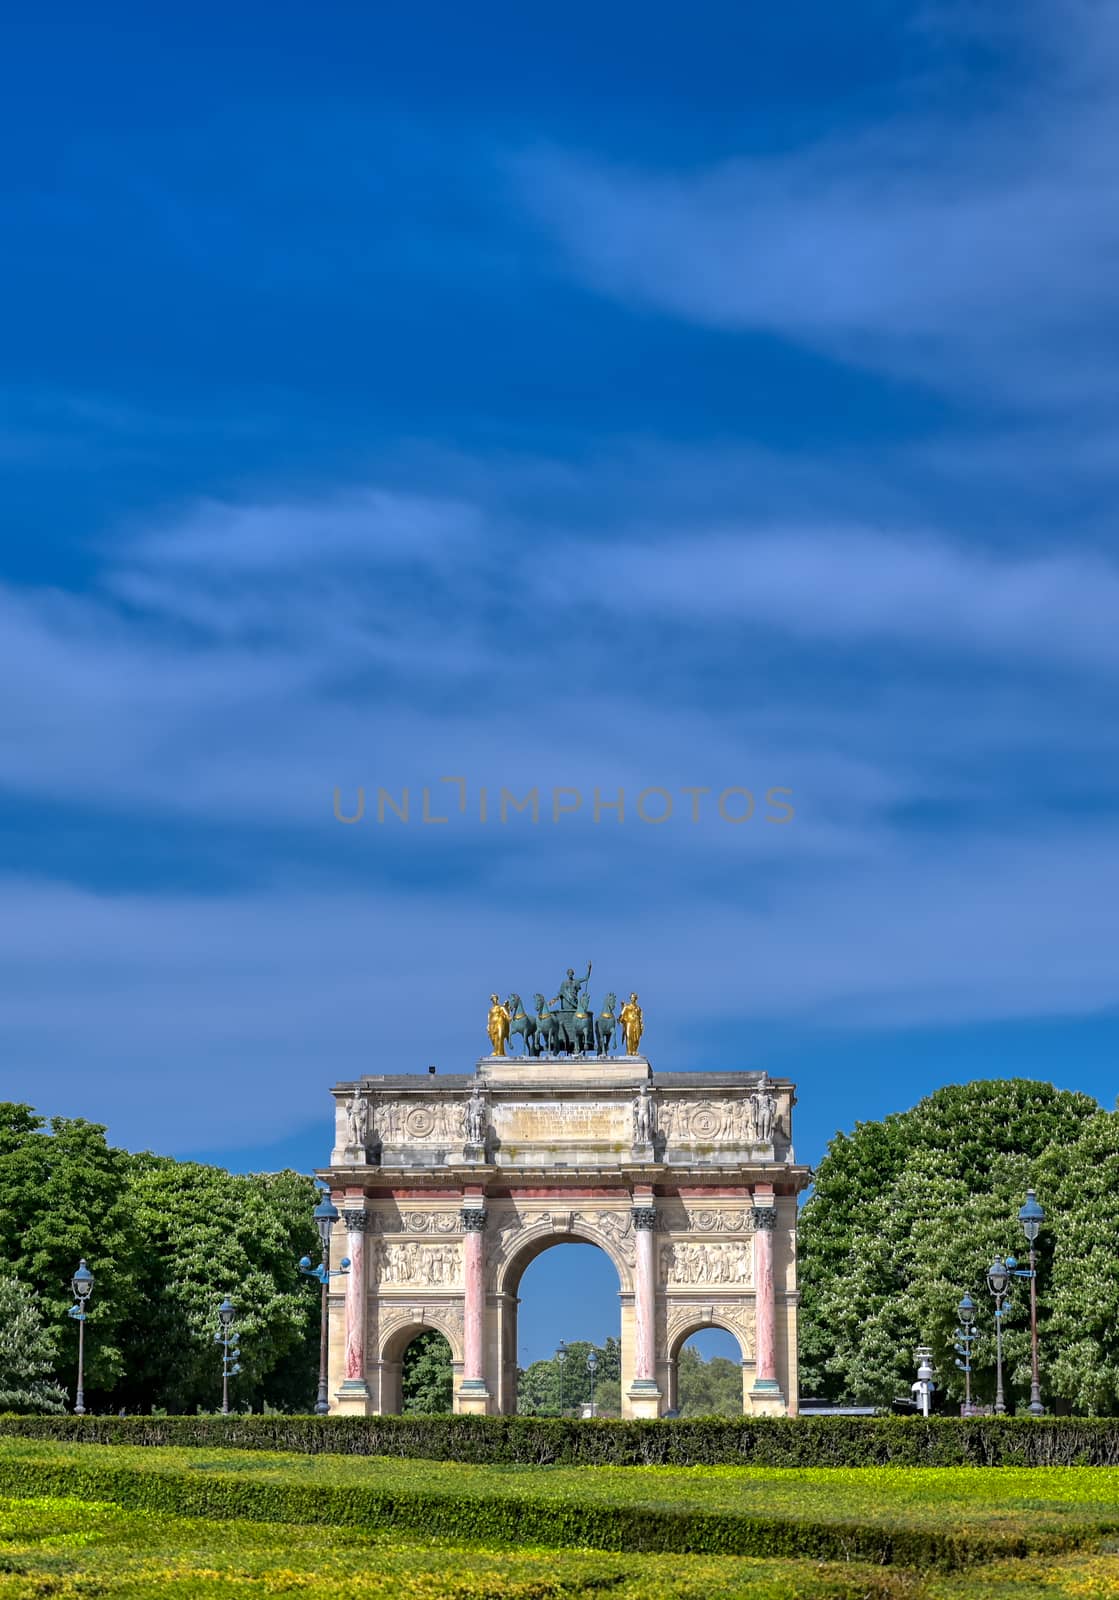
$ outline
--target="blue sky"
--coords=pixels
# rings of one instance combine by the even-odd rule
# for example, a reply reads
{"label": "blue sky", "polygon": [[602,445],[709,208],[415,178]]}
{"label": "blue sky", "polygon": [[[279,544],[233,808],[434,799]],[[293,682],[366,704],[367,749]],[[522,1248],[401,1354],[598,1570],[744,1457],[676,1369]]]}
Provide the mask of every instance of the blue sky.
{"label": "blue sky", "polygon": [[[105,1121],[118,1141],[247,1166],[317,1163],[328,1146],[328,1083],[366,1071],[464,1070],[481,1050],[490,989],[553,992],[565,966],[594,959],[596,987],[642,992],[654,1068],[764,1066],[799,1082],[798,1154],[814,1161],[835,1129],[906,1106],[942,1082],[1023,1072],[1114,1100],[1119,1025],[1116,686],[1119,675],[1119,208],[1119,20],[1104,4],[853,4],[841,8],[506,6],[196,8],[155,18],[137,6],[59,7],[9,23],[0,96],[3,582],[0,586],[0,1041],[4,1095]],[[449,797],[450,822],[340,826],[331,799],[382,786]],[[479,821],[479,789],[542,790],[544,817]],[[757,815],[738,827],[719,819],[714,798],[731,785],[757,794]],[[651,827],[631,811],[647,786],[674,793],[674,817]],[[538,1339],[568,1280],[543,1257]],[[767,825],[761,796],[773,785],[793,791],[794,821]],[[625,822],[590,817],[593,789],[628,796]],[[552,787],[580,790],[581,812],[550,822]],[[710,787],[693,825],[683,787]]]}

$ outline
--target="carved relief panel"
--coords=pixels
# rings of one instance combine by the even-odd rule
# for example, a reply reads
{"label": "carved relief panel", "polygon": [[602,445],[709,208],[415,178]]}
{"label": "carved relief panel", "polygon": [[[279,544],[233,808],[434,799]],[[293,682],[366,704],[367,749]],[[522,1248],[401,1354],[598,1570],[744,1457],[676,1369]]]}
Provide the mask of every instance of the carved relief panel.
{"label": "carved relief panel", "polygon": [[463,1269],[461,1246],[457,1243],[434,1245],[412,1242],[386,1242],[380,1239],[373,1247],[371,1263],[375,1280],[382,1286],[398,1285],[444,1287],[461,1286]]}
{"label": "carved relief panel", "polygon": [[660,1256],[662,1282],[668,1285],[696,1286],[715,1284],[745,1289],[753,1287],[753,1246],[749,1240],[733,1244],[672,1243],[661,1247]]}

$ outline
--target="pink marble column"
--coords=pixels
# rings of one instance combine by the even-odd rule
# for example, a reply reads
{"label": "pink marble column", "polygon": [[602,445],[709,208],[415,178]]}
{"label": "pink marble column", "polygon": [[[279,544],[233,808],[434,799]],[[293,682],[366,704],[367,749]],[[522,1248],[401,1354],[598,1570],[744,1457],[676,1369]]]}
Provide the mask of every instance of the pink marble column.
{"label": "pink marble column", "polygon": [[365,1349],[367,1296],[366,1287],[364,1242],[368,1217],[364,1209],[346,1209],[343,1214],[347,1233],[347,1250],[350,1266],[346,1280],[345,1301],[346,1325],[344,1376],[347,1383],[365,1382]]}
{"label": "pink marble column", "polygon": [[635,1327],[635,1354],[634,1377],[635,1383],[655,1385],[656,1374],[655,1321],[655,1234],[656,1210],[651,1204],[633,1207],[632,1216],[634,1225],[636,1250],[634,1311]]}
{"label": "pink marble column", "polygon": [[484,1350],[485,1284],[485,1239],[486,1211],[478,1206],[464,1206],[461,1215],[464,1231],[464,1356],[460,1396],[486,1398]]}
{"label": "pink marble column", "polygon": [[756,1374],[753,1393],[763,1395],[767,1392],[780,1396],[776,1365],[776,1303],[773,1260],[774,1233],[776,1226],[776,1209],[772,1198],[759,1196],[755,1190],[754,1218],[754,1267],[756,1306]]}

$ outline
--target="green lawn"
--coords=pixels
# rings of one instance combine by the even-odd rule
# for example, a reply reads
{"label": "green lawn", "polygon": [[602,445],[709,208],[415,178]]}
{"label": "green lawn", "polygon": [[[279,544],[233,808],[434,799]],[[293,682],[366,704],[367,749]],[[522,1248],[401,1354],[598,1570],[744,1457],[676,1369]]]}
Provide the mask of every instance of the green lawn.
{"label": "green lawn", "polygon": [[1119,1594],[1119,1468],[967,1469],[531,1468],[247,1452],[59,1445],[0,1441],[0,1600],[37,1596],[260,1596],[306,1592],[324,1600],[380,1596],[419,1600],[543,1600],[561,1596],[651,1600],[1045,1600]]}

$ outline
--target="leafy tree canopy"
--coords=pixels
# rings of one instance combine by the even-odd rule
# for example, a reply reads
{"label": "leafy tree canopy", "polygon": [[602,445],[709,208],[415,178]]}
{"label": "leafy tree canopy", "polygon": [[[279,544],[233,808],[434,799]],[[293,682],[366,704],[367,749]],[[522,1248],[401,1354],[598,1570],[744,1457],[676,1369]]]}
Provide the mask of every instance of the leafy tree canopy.
{"label": "leafy tree canopy", "polygon": [[[1084,1410],[1115,1410],[1119,1396],[1119,1279],[1114,1262],[1119,1206],[1119,1157],[1114,1116],[1102,1113],[1093,1098],[1030,1080],[1008,1079],[945,1087],[909,1110],[837,1135],[817,1171],[814,1191],[801,1216],[800,1251],[802,1393],[863,1403],[885,1403],[908,1390],[914,1374],[913,1348],[924,1340],[932,1346],[939,1379],[955,1401],[964,1395],[953,1348],[959,1298],[966,1289],[979,1306],[972,1395],[989,1403],[994,1393],[994,1332],[985,1272],[995,1254],[1026,1255],[1017,1215],[1027,1187],[1034,1186],[1049,1218],[1039,1242],[1039,1310],[1046,1396]],[[1018,1283],[1005,1328],[1006,1374],[1011,1389],[1029,1392],[1028,1284]]]}
{"label": "leafy tree canopy", "polygon": [[453,1412],[453,1374],[452,1353],[447,1339],[434,1328],[420,1333],[405,1349],[402,1365],[402,1408],[405,1414],[434,1415]]}
{"label": "leafy tree canopy", "polygon": [[217,1302],[228,1292],[236,1304],[244,1373],[234,1381],[233,1403],[306,1409],[314,1396],[320,1295],[296,1270],[299,1256],[315,1250],[313,1181],[293,1172],[247,1176],[147,1153],[134,1154],[109,1146],[104,1127],[78,1119],[54,1118],[49,1125],[27,1105],[0,1102],[0,1272],[6,1267],[36,1293],[50,1337],[56,1381],[71,1386],[76,1363],[77,1325],[65,1315],[73,1300],[69,1282],[80,1258],[86,1258],[95,1278],[86,1331],[86,1395],[91,1410],[157,1406],[171,1410],[215,1409],[220,1401],[220,1355],[214,1341]]}
{"label": "leafy tree canopy", "polygon": [[42,1319],[37,1297],[29,1287],[10,1274],[0,1272],[0,1411],[60,1412],[65,1409],[65,1392],[53,1378],[55,1349],[53,1340]]}

